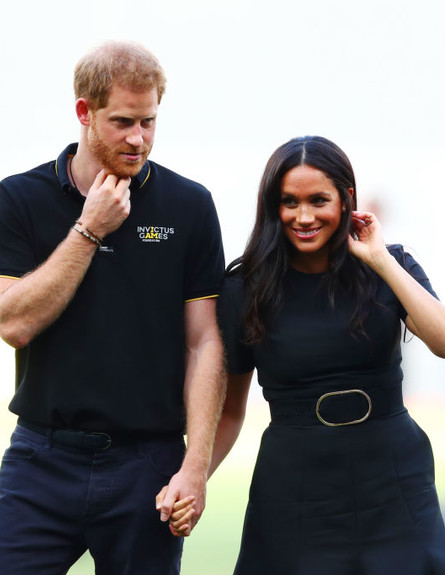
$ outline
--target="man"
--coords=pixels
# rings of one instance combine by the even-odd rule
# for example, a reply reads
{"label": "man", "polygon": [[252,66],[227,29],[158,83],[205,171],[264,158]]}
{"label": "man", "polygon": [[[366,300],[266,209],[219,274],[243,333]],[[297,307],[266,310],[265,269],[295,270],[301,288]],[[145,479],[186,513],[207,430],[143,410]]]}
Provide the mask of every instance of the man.
{"label": "man", "polygon": [[[172,535],[167,524],[174,502],[187,497],[193,504],[187,535],[204,509],[205,486],[214,435],[223,399],[222,348],[215,317],[215,302],[224,266],[219,224],[211,197],[205,188],[147,160],[153,144],[158,107],[165,89],[165,75],[156,58],[141,46],[116,41],[99,46],[79,62],[75,71],[76,112],[81,126],[80,142],[66,147],[57,160],[4,180],[0,185],[0,336],[17,350],[16,392],[9,408],[20,417],[0,472],[0,572],[10,575],[62,575],[88,547],[99,575],[178,574],[183,540]],[[166,482],[168,487],[159,519],[154,498]],[[184,429],[187,434],[187,450],[183,442]]]}

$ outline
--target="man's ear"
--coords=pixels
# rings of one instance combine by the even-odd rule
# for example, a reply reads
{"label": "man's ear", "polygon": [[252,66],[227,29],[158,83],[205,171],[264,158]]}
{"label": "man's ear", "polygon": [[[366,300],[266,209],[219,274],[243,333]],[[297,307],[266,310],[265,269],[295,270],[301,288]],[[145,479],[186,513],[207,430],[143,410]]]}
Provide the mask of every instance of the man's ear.
{"label": "man's ear", "polygon": [[79,98],[76,102],[75,107],[77,116],[81,124],[85,126],[89,126],[91,121],[91,112],[89,104],[88,99],[84,98]]}

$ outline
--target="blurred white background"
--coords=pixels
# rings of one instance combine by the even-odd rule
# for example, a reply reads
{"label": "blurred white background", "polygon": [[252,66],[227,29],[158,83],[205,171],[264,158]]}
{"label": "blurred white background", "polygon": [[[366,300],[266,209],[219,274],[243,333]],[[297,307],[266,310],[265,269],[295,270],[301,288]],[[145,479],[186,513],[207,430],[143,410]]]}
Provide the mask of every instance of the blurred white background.
{"label": "blurred white background", "polygon": [[[1,112],[0,179],[55,158],[67,144],[77,140],[79,131],[74,109],[72,74],[76,62],[87,49],[108,39],[131,39],[143,43],[158,56],[168,75],[167,92],[161,105],[156,143],[151,159],[206,185],[212,191],[220,216],[228,263],[241,253],[253,224],[258,184],[266,161],[276,147],[295,136],[318,134],[337,142],[349,156],[356,171],[360,209],[376,209],[384,226],[386,241],[407,244],[427,272],[437,292],[445,300],[444,229],[442,214],[445,195],[444,161],[445,101],[445,6],[441,0],[273,0],[224,0],[82,0],[69,4],[54,0],[4,2],[0,10],[0,106]],[[412,341],[404,347],[407,400],[432,439],[441,477],[445,477],[445,428],[443,420],[445,362],[434,357],[419,341]],[[0,451],[15,420],[6,407],[14,387],[14,352],[0,341]],[[229,458],[229,464],[240,467],[247,483],[260,432],[268,416],[263,404],[260,421],[254,418]],[[220,523],[211,514],[211,503],[200,527],[223,545],[221,532],[211,535]],[[185,548],[191,552],[195,544],[201,557],[203,548],[198,531]],[[195,559],[189,574],[208,573],[204,558],[201,572]],[[258,405],[259,391],[256,387],[251,396],[251,406]],[[237,530],[241,529],[243,505],[237,503],[239,515]],[[235,512],[229,511],[232,531]]]}
{"label": "blurred white background", "polygon": [[[227,0],[218,3],[205,0],[79,0],[71,6],[53,0],[25,1],[1,5],[0,64],[2,125],[0,143],[0,178],[56,157],[67,143],[78,140],[78,127],[72,90],[72,72],[79,57],[93,45],[109,39],[132,39],[143,43],[157,54],[167,73],[168,88],[160,110],[157,138],[152,159],[205,184],[212,192],[220,215],[228,263],[242,251],[253,222],[257,188],[266,160],[277,146],[295,136],[313,133],[331,138],[347,152],[356,170],[360,208],[378,208],[388,242],[406,243],[426,270],[439,294],[445,298],[442,209],[444,198],[444,128],[445,76],[443,70],[445,9],[441,0],[372,0],[313,0],[306,2],[295,0]],[[443,364],[414,341],[405,348],[407,390],[443,394]],[[10,397],[13,387],[13,352],[2,343],[0,347],[0,394]]]}

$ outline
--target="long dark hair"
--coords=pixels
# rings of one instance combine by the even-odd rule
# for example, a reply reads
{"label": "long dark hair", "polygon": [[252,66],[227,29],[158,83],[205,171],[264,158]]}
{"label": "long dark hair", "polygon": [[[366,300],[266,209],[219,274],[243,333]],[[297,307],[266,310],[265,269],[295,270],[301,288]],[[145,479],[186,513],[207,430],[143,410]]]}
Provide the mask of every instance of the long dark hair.
{"label": "long dark hair", "polygon": [[[354,172],[348,157],[336,144],[320,136],[307,136],[293,139],[278,148],[267,162],[259,190],[255,225],[243,255],[228,266],[227,274],[232,273],[237,268],[243,278],[246,289],[247,300],[244,320],[245,324],[246,343],[258,344],[263,338],[268,320],[279,308],[283,300],[283,279],[289,264],[289,259],[292,248],[284,235],[279,214],[282,177],[293,168],[304,164],[322,171],[332,182],[339,192],[341,203],[344,207],[338,228],[330,240],[330,254],[327,278],[330,302],[334,306],[334,293],[338,285],[342,285],[350,294],[355,304],[349,327],[354,334],[365,334],[364,324],[369,308],[369,303],[373,298],[375,282],[371,270],[348,252],[348,239],[352,224],[351,211],[356,210],[356,188]],[[351,187],[354,191],[353,197],[348,191]]]}

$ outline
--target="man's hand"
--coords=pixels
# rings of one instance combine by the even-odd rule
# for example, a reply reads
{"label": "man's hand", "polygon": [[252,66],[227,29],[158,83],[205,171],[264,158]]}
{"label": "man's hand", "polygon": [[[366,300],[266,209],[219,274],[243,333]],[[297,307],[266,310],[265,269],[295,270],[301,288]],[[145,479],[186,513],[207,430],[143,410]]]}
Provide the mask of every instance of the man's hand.
{"label": "man's hand", "polygon": [[[58,318],[68,305],[83,279],[90,265],[97,247],[96,243],[80,237],[78,233],[69,231],[68,235],[54,251],[47,260],[33,271],[19,279],[1,278],[0,283],[0,335],[9,344],[18,349],[24,347]],[[97,238],[102,238],[118,228],[127,217],[130,211],[130,178],[120,179],[101,170],[96,177],[86,198],[80,220],[83,226]]]}
{"label": "man's hand", "polygon": [[[189,496],[176,502],[173,506],[172,512],[169,519],[169,527],[172,534],[179,537],[186,537],[190,535],[192,528],[191,520],[195,514],[194,503],[195,499],[194,496]],[[157,496],[156,499],[156,507],[159,511],[162,505],[169,486],[164,486]]]}
{"label": "man's hand", "polygon": [[122,178],[109,174],[107,175],[104,170],[101,170],[96,177],[87,195],[82,213],[79,220],[92,231],[97,236],[102,238],[119,228],[130,212],[130,192],[129,187],[131,180],[130,178]]}
{"label": "man's hand", "polygon": [[170,521],[170,531],[176,536],[189,536],[202,514],[205,506],[206,486],[206,476],[199,477],[195,474],[182,469],[172,477],[168,485],[164,487],[156,497],[156,507],[160,514],[160,518],[162,522]]}

